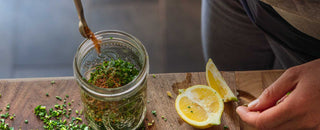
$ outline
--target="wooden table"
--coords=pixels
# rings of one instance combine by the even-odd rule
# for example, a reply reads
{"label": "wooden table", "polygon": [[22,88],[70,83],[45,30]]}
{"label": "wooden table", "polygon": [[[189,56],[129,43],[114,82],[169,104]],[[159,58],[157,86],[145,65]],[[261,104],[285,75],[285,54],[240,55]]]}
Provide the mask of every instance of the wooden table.
{"label": "wooden table", "polygon": [[[40,78],[0,80],[0,94],[2,94],[0,101],[0,108],[2,111],[0,114],[6,113],[6,107],[9,102],[10,104],[10,109],[8,112],[16,115],[15,119],[11,120],[9,118],[5,121],[17,129],[19,128],[26,129],[42,129],[43,124],[33,113],[36,106],[40,104],[51,108],[56,104],[63,104],[63,101],[57,100],[55,96],[59,96],[63,98],[67,95],[70,97],[65,99],[68,102],[74,101],[71,106],[73,110],[82,110],[82,105],[80,99],[80,91],[73,77],[60,77],[56,78]],[[148,79],[148,87],[147,91],[148,95],[147,113],[145,123],[146,124],[154,119],[155,123],[151,126],[146,126],[147,129],[168,130],[187,130],[194,129],[180,118],[176,112],[174,105],[175,99],[178,93],[178,89],[183,89],[193,85],[202,84],[207,85],[205,74],[204,72],[196,72],[192,73],[175,73],[155,74],[155,79],[151,74]],[[266,71],[246,71],[222,72],[223,76],[234,93],[238,95],[239,102],[232,102],[226,103],[222,117],[222,124],[208,129],[223,129],[224,126],[228,126],[230,130],[245,129],[251,129],[249,126],[242,122],[236,113],[235,110],[238,105],[246,104],[259,96],[263,90],[276,80],[284,71],[282,70],[270,70]],[[172,93],[173,99],[167,96],[167,90]],[[157,116],[152,115],[151,111],[157,111]],[[167,121],[163,120],[161,116],[167,117]],[[27,124],[23,123],[26,119],[30,122]],[[75,112],[73,112],[71,116],[75,116]],[[55,84],[49,83],[54,80]],[[47,92],[50,96],[45,96]]]}

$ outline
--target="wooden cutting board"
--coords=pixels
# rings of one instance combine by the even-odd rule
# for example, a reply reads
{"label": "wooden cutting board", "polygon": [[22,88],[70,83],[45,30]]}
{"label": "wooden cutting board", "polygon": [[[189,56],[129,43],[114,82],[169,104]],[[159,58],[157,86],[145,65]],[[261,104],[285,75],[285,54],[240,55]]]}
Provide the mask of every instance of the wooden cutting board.
{"label": "wooden cutting board", "polygon": [[[71,116],[75,116],[75,110],[81,110],[82,106],[80,98],[80,91],[73,77],[57,77],[53,78],[41,78],[19,79],[7,79],[0,80],[0,94],[2,95],[0,99],[0,109],[2,109],[1,115],[7,112],[5,107],[10,103],[10,109],[8,113],[17,115],[14,120],[6,119],[6,122],[15,127],[15,129],[21,128],[24,129],[43,129],[43,124],[34,114],[34,108],[38,105],[44,105],[51,109],[56,104],[63,104],[63,101],[57,100],[55,96],[59,96],[63,98],[68,94],[70,98],[66,98],[67,103],[72,101],[74,101],[70,107],[73,111]],[[145,124],[154,120],[154,124],[151,126],[145,126],[146,129],[159,130],[189,130],[194,129],[180,118],[176,112],[174,105],[175,99],[178,93],[178,89],[183,89],[198,84],[207,85],[205,74],[204,72],[196,72],[194,73],[177,73],[155,74],[155,79],[152,74],[149,76],[148,81],[147,98],[148,102],[146,119],[144,120]],[[262,91],[280,76],[284,72],[281,70],[274,70],[270,71],[251,71],[229,72],[221,72],[234,94],[238,94],[239,102],[232,102],[226,103],[222,117],[222,124],[208,129],[224,129],[224,126],[228,126],[230,130],[247,129],[252,129],[241,121],[235,111],[236,107],[239,105],[246,104],[259,96]],[[167,97],[167,91],[172,93],[173,98]],[[156,117],[150,112],[154,110],[158,113]],[[166,121],[160,117],[164,116],[168,120]],[[55,84],[49,83],[54,80]],[[47,92],[50,96],[45,96]],[[28,120],[28,124],[23,123]]]}

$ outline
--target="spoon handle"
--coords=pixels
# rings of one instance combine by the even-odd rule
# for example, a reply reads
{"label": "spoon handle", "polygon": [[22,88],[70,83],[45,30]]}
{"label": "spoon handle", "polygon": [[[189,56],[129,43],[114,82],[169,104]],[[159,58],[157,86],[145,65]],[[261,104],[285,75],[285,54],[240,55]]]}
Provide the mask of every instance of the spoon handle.
{"label": "spoon handle", "polygon": [[87,24],[84,16],[82,3],[81,0],[74,0],[75,5],[77,10],[79,19],[82,23],[84,27],[87,27]]}

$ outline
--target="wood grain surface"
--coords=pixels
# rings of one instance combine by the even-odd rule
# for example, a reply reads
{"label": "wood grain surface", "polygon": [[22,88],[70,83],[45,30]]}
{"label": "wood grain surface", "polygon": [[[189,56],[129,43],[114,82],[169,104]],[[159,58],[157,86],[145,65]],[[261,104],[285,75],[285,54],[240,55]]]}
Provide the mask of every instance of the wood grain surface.
{"label": "wood grain surface", "polygon": [[[63,101],[56,100],[55,96],[59,96],[63,98],[68,94],[70,98],[66,98],[67,103],[74,100],[70,108],[74,109],[71,116],[75,116],[75,110],[81,110],[82,106],[80,98],[80,91],[73,77],[59,77],[55,78],[42,78],[20,79],[6,79],[0,80],[0,95],[1,93],[0,104],[1,114],[8,112],[17,116],[14,120],[6,119],[9,124],[17,129],[19,128],[26,129],[43,129],[43,124],[34,114],[34,108],[38,105],[44,105],[51,109],[56,104],[63,104]],[[180,118],[176,112],[174,104],[179,89],[183,89],[198,84],[207,85],[207,84],[204,72],[196,72],[192,73],[177,73],[155,74],[155,79],[151,74],[148,79],[147,100],[147,113],[146,118],[144,121],[145,124],[154,120],[155,123],[151,126],[144,126],[148,129],[155,130],[189,130],[194,129]],[[241,121],[235,110],[238,105],[246,104],[259,96],[263,90],[278,78],[283,72],[282,70],[273,70],[271,71],[252,71],[230,72],[222,72],[223,76],[234,93],[238,95],[239,102],[233,102],[225,103],[225,106],[221,121],[221,125],[208,128],[216,130],[224,129],[224,126],[228,126],[230,130],[247,129],[252,129]],[[10,102],[10,110],[6,111],[5,107]],[[150,112],[154,110],[158,113],[156,117]],[[168,97],[167,92],[168,91],[172,93],[172,98]],[[28,124],[24,124],[24,120],[29,120]],[[164,116],[168,120],[166,121],[160,117]],[[49,83],[54,80],[56,84]],[[48,98],[46,95],[48,93]]]}

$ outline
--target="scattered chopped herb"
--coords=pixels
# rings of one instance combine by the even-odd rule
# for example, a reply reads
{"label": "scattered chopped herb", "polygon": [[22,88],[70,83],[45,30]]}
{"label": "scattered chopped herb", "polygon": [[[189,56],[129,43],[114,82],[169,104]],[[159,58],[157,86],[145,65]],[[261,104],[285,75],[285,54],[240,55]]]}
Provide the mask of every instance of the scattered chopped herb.
{"label": "scattered chopped herb", "polygon": [[287,95],[288,96],[291,92],[287,92],[286,96]]}
{"label": "scattered chopped herb", "polygon": [[0,109],[0,113],[2,110],[3,109]]}
{"label": "scattered chopped herb", "polygon": [[59,109],[59,105],[58,106],[57,104],[53,106],[57,109]]}
{"label": "scattered chopped herb", "polygon": [[170,91],[167,91],[167,93],[168,97],[172,98],[172,95]]}
{"label": "scattered chopped herb", "polygon": [[191,106],[188,106],[188,108],[191,108]]}
{"label": "scattered chopped herb", "polygon": [[148,126],[152,126],[153,124],[149,122],[148,121]]}
{"label": "scattered chopped herb", "polygon": [[6,109],[9,110],[10,108],[10,104],[7,104]]}
{"label": "scattered chopped herb", "polygon": [[163,116],[160,117],[165,121],[167,121],[167,119]]}
{"label": "scattered chopped herb", "polygon": [[4,122],[6,121],[4,119],[0,119],[0,129],[3,130],[14,130],[14,128],[13,127],[9,127],[9,124]]}
{"label": "scattered chopped herb", "polygon": [[56,99],[60,100],[61,102],[62,100],[62,98],[60,96],[56,96]]}
{"label": "scattered chopped herb", "polygon": [[189,111],[192,113],[193,113],[193,111]]}
{"label": "scattered chopped herb", "polygon": [[83,113],[83,110],[80,110],[80,115],[84,114]]}
{"label": "scattered chopped herb", "polygon": [[0,93],[0,99],[2,95]]}
{"label": "scattered chopped herb", "polygon": [[55,81],[53,80],[52,79],[51,84],[55,84]]}
{"label": "scattered chopped herb", "polygon": [[110,39],[113,39],[113,37],[110,37]]}
{"label": "scattered chopped herb", "polygon": [[149,99],[148,101],[147,99],[147,103],[150,103]]}
{"label": "scattered chopped herb", "polygon": [[179,89],[179,94],[183,93],[184,91],[184,89]]}
{"label": "scattered chopped herb", "polygon": [[68,105],[71,106],[71,103],[69,101]]}
{"label": "scattered chopped herb", "polygon": [[66,95],[66,98],[69,98],[69,95]]}
{"label": "scattered chopped herb", "polygon": [[79,114],[78,110],[75,111],[77,115]]}
{"label": "scattered chopped herb", "polygon": [[70,101],[73,103],[74,101],[75,100]]}
{"label": "scattered chopped herb", "polygon": [[49,95],[47,92],[46,94],[47,98]]}
{"label": "scattered chopped herb", "polygon": [[155,74],[151,75],[154,77],[152,78],[156,78],[156,75]]}
{"label": "scattered chopped herb", "polygon": [[26,123],[24,124],[28,124],[28,120],[23,121]]}
{"label": "scattered chopped herb", "polygon": [[82,119],[78,117],[76,117],[76,120],[80,121],[81,123],[82,121]]}
{"label": "scattered chopped herb", "polygon": [[229,129],[229,128],[226,124],[224,127],[224,130]]}
{"label": "scattered chopped herb", "polygon": [[[38,105],[35,109],[34,111],[36,116],[40,118],[40,120],[42,120],[44,124],[43,128],[47,130],[51,130],[55,129],[66,130],[86,130],[91,129],[91,128],[84,124],[80,124],[79,122],[82,122],[82,119],[78,117],[72,117],[72,119],[68,124],[68,121],[66,119],[62,120],[63,115],[67,118],[69,119],[69,112],[67,115],[67,111],[66,109],[60,110],[53,110],[53,108],[50,108],[48,112],[46,110],[46,106],[44,106]],[[55,105],[55,107],[58,106],[58,108],[63,105]],[[27,119],[26,122],[28,122]],[[69,110],[71,110],[70,108]]]}
{"label": "scattered chopped herb", "polygon": [[151,113],[155,116],[157,116],[155,109],[154,111],[151,111]]}
{"label": "scattered chopped herb", "polygon": [[1,119],[2,118],[6,118],[5,119],[10,116],[9,112],[4,113],[6,114],[0,114]]}

